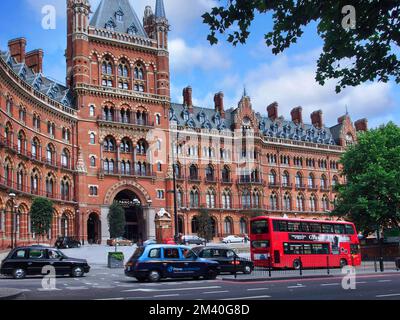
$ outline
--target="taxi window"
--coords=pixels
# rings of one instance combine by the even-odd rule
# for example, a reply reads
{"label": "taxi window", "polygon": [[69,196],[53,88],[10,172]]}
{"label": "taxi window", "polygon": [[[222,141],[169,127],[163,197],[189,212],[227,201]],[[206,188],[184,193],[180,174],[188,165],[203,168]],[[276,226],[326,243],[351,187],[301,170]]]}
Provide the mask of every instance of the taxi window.
{"label": "taxi window", "polygon": [[160,248],[154,248],[156,249],[151,249],[149,253],[148,257],[153,259],[157,259],[161,258],[161,252]]}
{"label": "taxi window", "polygon": [[236,256],[235,252],[231,250],[228,250],[226,253],[226,257],[228,258],[232,258]]}
{"label": "taxi window", "polygon": [[63,257],[63,256],[60,251],[54,250],[48,250],[48,253],[49,259],[53,260],[57,260]]}
{"label": "taxi window", "polygon": [[29,253],[29,258],[32,259],[45,259],[45,250],[41,250],[33,249],[33,250],[31,249]]}
{"label": "taxi window", "polygon": [[213,251],[213,257],[218,258],[216,257],[226,258],[227,256],[227,250],[224,250],[216,249],[214,250]]}
{"label": "taxi window", "polygon": [[178,259],[180,258],[179,254],[179,250],[176,248],[164,248],[164,258],[167,259]]}
{"label": "taxi window", "polygon": [[25,255],[26,251],[24,250],[17,250],[14,254],[12,258],[15,259],[21,259],[25,258]]}
{"label": "taxi window", "polygon": [[185,248],[182,252],[185,259],[189,260],[193,260],[193,259],[197,258],[196,254],[191,250],[186,249]]}
{"label": "taxi window", "polygon": [[211,250],[209,249],[205,250],[204,250],[202,254],[202,257],[205,258],[212,258],[213,256],[213,254]]}

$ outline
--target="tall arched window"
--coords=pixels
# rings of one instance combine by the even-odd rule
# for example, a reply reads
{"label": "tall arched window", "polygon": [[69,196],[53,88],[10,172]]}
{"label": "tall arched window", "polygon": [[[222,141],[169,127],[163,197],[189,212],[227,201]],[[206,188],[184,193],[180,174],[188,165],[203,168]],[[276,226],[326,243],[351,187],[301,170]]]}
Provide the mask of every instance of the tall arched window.
{"label": "tall arched window", "polygon": [[112,87],[113,85],[113,65],[110,58],[108,57],[106,57],[102,64],[102,86],[108,87]]}
{"label": "tall arched window", "polygon": [[103,144],[103,150],[106,152],[115,152],[116,150],[116,144],[115,139],[111,136],[109,136],[105,138]]}
{"label": "tall arched window", "polygon": [[17,174],[17,189],[21,191],[24,191],[25,183],[25,170],[22,164],[21,163],[18,167]]}
{"label": "tall arched window", "polygon": [[96,134],[92,133],[90,135],[90,144],[93,145],[97,142],[96,141],[95,135]]}
{"label": "tall arched window", "polygon": [[327,179],[325,175],[322,175],[321,178],[320,183],[321,181],[321,189],[326,190],[327,188]]}
{"label": "tall arched window", "polygon": [[303,186],[302,177],[301,173],[299,171],[296,175],[296,187],[298,187],[298,188]]}
{"label": "tall arched window", "polygon": [[282,176],[282,183],[284,187],[288,187],[290,184],[290,177],[288,172],[286,171],[285,171]]}
{"label": "tall arched window", "polygon": [[313,188],[315,187],[314,178],[313,174],[310,174],[308,178],[308,186],[312,188]]}
{"label": "tall arched window", "polygon": [[121,61],[118,67],[118,87],[121,89],[129,90],[129,70],[128,63],[124,60],[122,61]]}
{"label": "tall arched window", "polygon": [[120,144],[120,151],[123,153],[131,153],[132,151],[132,145],[131,141],[127,138],[123,138]]}
{"label": "tall arched window", "polygon": [[70,164],[70,154],[68,150],[67,149],[63,149],[61,156],[61,163],[62,167],[67,168],[69,168]]}
{"label": "tall arched window", "polygon": [[248,233],[247,227],[247,223],[246,219],[242,217],[240,220],[240,233],[243,235]]}
{"label": "tall arched window", "polygon": [[232,207],[232,202],[231,193],[229,189],[225,189],[222,195],[222,204],[224,209],[231,209]]}
{"label": "tall arched window", "polygon": [[250,193],[248,189],[244,189],[246,190],[243,190],[242,195],[242,207],[245,208],[250,208],[251,206],[251,197]]}
{"label": "tall arched window", "polygon": [[190,206],[193,208],[198,208],[199,206],[199,193],[197,189],[193,188],[190,193]]}
{"label": "tall arched window", "polygon": [[228,217],[227,216],[224,220],[224,231],[225,235],[231,235],[233,232],[233,223],[232,218]]}
{"label": "tall arched window", "polygon": [[184,193],[183,193],[182,189],[178,188],[177,191],[177,206],[180,208],[184,207],[183,206]]}
{"label": "tall arched window", "polygon": [[143,140],[139,140],[137,144],[136,150],[137,154],[142,155],[146,155],[147,153],[147,151],[148,145],[146,141],[142,139]]}
{"label": "tall arched window", "polygon": [[314,194],[312,194],[310,198],[310,211],[314,212],[317,211],[316,198]]}
{"label": "tall arched window", "polygon": [[273,186],[277,185],[277,181],[276,172],[273,170],[271,170],[269,176],[269,183],[272,187]]}
{"label": "tall arched window", "polygon": [[276,193],[272,193],[270,196],[270,209],[273,210],[278,210],[278,199]]}
{"label": "tall arched window", "polygon": [[284,209],[287,211],[291,211],[292,209],[291,201],[291,197],[289,193],[287,193],[289,192],[285,193],[284,197],[283,201],[284,199]]}
{"label": "tall arched window", "polygon": [[21,153],[25,153],[26,149],[26,140],[25,133],[21,130],[18,134],[18,140],[17,144],[18,152]]}
{"label": "tall arched window", "polygon": [[214,169],[212,165],[208,165],[206,168],[206,180],[209,181],[214,181]]}
{"label": "tall arched window", "polygon": [[207,208],[215,208],[215,198],[216,194],[214,190],[212,189],[208,189],[206,195],[206,200]]}
{"label": "tall arched window", "polygon": [[300,211],[304,211],[305,208],[304,203],[304,196],[301,194],[300,193],[297,197],[297,210]]}
{"label": "tall arched window", "polygon": [[196,216],[192,218],[191,225],[192,233],[195,234],[198,232],[198,220]]}
{"label": "tall arched window", "polygon": [[64,177],[61,182],[61,196],[62,200],[69,201],[70,199],[70,185],[69,181],[67,177]]}
{"label": "tall arched window", "polygon": [[198,171],[197,166],[193,164],[193,165],[190,166],[190,179],[193,180],[198,180]]}
{"label": "tall arched window", "polygon": [[328,211],[329,209],[329,200],[327,196],[328,195],[324,195],[322,198],[322,210],[324,211]]}
{"label": "tall arched window", "polygon": [[228,166],[224,166],[222,170],[222,181],[225,182],[230,182],[230,170]]}
{"label": "tall arched window", "polygon": [[254,190],[252,196],[252,207],[255,208],[260,208],[261,206],[261,195],[259,191],[258,190]]}
{"label": "tall arched window", "polygon": [[32,147],[31,152],[32,156],[34,159],[38,159],[40,157],[39,153],[40,149],[40,144],[38,139],[36,138],[34,138],[32,142]]}
{"label": "tall arched window", "polygon": [[46,196],[50,198],[53,198],[54,192],[54,181],[53,176],[49,173],[46,178]]}
{"label": "tall arched window", "polygon": [[339,180],[337,176],[334,176],[332,180],[332,186],[334,187],[338,185],[339,184]]}
{"label": "tall arched window", "polygon": [[35,169],[37,168],[33,169],[31,176],[31,193],[37,195],[39,194],[39,182],[40,178],[39,177],[39,173],[37,169]]}

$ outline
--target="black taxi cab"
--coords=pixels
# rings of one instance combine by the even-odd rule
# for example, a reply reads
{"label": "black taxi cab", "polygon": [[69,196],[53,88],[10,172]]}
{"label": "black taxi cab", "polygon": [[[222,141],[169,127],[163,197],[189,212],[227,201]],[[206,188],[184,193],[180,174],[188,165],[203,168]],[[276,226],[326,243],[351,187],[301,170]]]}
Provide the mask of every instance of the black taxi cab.
{"label": "black taxi cab", "polygon": [[11,250],[7,257],[2,261],[0,269],[0,275],[11,276],[17,279],[22,279],[28,276],[34,276],[43,275],[43,271],[46,266],[54,267],[56,275],[68,275],[74,277],[81,277],[90,271],[90,267],[85,259],[77,259],[68,257],[59,250],[53,248],[41,246],[32,246],[28,247],[19,247]]}
{"label": "black taxi cab", "polygon": [[198,279],[202,277],[206,279],[215,279],[219,273],[220,269],[218,262],[213,261],[206,259],[200,257],[188,247],[175,245],[149,245],[145,247],[138,247],[134,254],[128,261],[125,267],[125,275],[129,277],[134,277],[140,282],[144,281],[157,282],[164,278],[191,278]]}

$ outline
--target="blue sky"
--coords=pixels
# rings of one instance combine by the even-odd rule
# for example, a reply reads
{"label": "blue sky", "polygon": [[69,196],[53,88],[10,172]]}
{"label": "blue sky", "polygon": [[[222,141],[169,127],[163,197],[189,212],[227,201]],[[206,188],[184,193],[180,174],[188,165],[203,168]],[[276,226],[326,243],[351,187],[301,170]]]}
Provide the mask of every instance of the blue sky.
{"label": "blue sky", "polygon": [[[301,41],[283,54],[275,57],[263,42],[263,34],[271,28],[271,17],[267,15],[257,16],[251,29],[252,33],[247,44],[234,47],[222,40],[217,46],[211,47],[206,40],[208,29],[202,22],[201,15],[218,2],[214,0],[164,0],[168,17],[171,25],[170,42],[171,70],[172,90],[171,94],[173,102],[181,102],[183,86],[192,85],[195,104],[206,107],[212,107],[214,93],[221,91],[225,92],[226,108],[237,106],[245,85],[256,111],[264,113],[267,106],[274,101],[279,102],[279,113],[289,119],[291,109],[301,105],[304,110],[303,118],[307,122],[312,111],[323,109],[325,121],[328,126],[335,125],[338,117],[344,114],[347,106],[352,120],[367,117],[371,127],[393,120],[400,124],[400,86],[393,81],[386,84],[380,83],[367,83],[355,88],[348,88],[338,95],[334,93],[335,82],[331,82],[321,88],[315,81],[316,61],[321,51],[322,43],[316,32],[315,25],[309,25]],[[65,0],[7,0],[2,2],[0,25],[0,48],[5,51],[8,39],[23,36],[28,40],[28,50],[40,48],[45,50],[44,65],[45,74],[64,83],[65,71],[64,51],[66,44]],[[57,11],[56,30],[44,30],[40,24],[43,16],[41,12],[44,5],[54,5]],[[150,5],[154,8],[155,0],[131,0],[132,5],[141,19],[145,6]],[[95,11],[100,0],[91,0],[92,11]]]}

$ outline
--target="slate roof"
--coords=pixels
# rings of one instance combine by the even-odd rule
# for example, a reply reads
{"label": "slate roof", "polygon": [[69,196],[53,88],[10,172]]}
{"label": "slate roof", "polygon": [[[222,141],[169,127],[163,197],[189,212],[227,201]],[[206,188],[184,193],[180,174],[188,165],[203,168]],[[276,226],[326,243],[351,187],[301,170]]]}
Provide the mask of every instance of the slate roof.
{"label": "slate roof", "polygon": [[[98,28],[105,29],[107,28],[107,24],[111,24],[116,32],[124,33],[128,33],[128,30],[134,30],[133,33],[139,36],[143,37],[148,38],[148,37],[136,13],[130,4],[128,0],[102,0],[94,14],[91,19],[90,25]],[[122,21],[119,21],[117,18],[118,14],[122,16]]]}
{"label": "slate roof", "polygon": [[156,7],[155,14],[156,18],[166,18],[165,8],[164,5],[164,1],[162,0],[157,0],[156,3]]}
{"label": "slate roof", "polygon": [[[256,116],[259,122],[259,130],[264,136],[269,137],[281,138],[299,141],[311,142],[319,144],[332,145],[338,145],[340,131],[340,127],[336,126],[331,128],[325,127],[321,128],[317,128],[310,124],[306,124],[298,125],[292,121],[286,120],[282,117],[275,120],[268,118],[257,113]],[[225,111],[225,118],[222,118],[220,114],[214,109],[193,106],[193,113],[190,113],[187,107],[182,104],[172,103],[170,111],[170,121],[175,121],[180,126],[187,126],[194,129],[215,129],[220,131],[225,130],[232,130],[236,109],[230,109]]]}
{"label": "slate roof", "polygon": [[49,97],[55,100],[65,106],[71,108],[75,108],[73,96],[72,92],[66,87],[46,77],[41,73],[36,73],[31,69],[26,66],[25,63],[18,63],[15,59],[10,56],[9,52],[0,52],[0,58],[5,61],[12,70],[22,79],[36,90]]}

